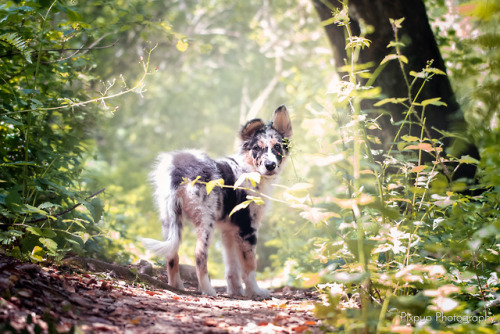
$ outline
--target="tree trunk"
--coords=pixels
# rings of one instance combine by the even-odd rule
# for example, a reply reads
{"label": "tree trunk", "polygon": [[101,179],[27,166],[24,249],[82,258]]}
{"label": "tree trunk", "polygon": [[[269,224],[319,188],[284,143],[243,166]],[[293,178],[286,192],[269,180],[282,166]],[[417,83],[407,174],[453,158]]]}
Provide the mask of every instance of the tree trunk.
{"label": "tree trunk", "polygon": [[[432,60],[432,67],[447,72],[428,20],[425,7],[422,0],[349,0],[349,13],[353,34],[360,35],[360,23],[373,27],[374,31],[366,36],[372,43],[369,48],[365,48],[360,52],[359,63],[363,64],[372,63],[372,71],[378,66],[385,56],[395,52],[387,47],[390,41],[395,40],[394,32],[389,19],[396,19],[405,18],[398,32],[398,39],[405,44],[401,51],[408,61],[404,68],[407,74],[411,71],[419,72]],[[442,135],[434,129],[449,131],[465,131],[465,122],[447,76],[441,75],[435,75],[425,86],[419,97],[418,101],[439,97],[447,106],[440,106],[428,105],[425,110],[426,128],[432,138],[441,139]],[[391,60],[375,81],[374,85],[381,87],[383,96],[390,97],[404,98],[408,97],[408,90],[398,62]],[[399,127],[395,123],[404,119],[404,107],[397,104],[386,104],[382,107],[390,112],[390,116],[380,118],[380,125],[383,130],[376,134],[382,142],[383,148],[387,149],[393,140]],[[346,57],[344,28],[331,24],[324,27],[332,47],[334,56],[337,66],[344,65]],[[477,149],[472,145],[467,145],[465,141],[457,142],[452,142],[450,138],[443,138],[444,147],[448,153],[457,156],[468,154],[477,158]],[[332,6],[341,9],[342,5],[336,1],[332,1],[329,9],[322,0],[312,0],[322,22],[332,17]],[[401,135],[406,134],[420,137],[421,129],[414,118],[406,127]],[[476,169],[468,165],[460,168],[455,174],[454,178],[465,177],[473,178]],[[374,101],[364,101],[363,109],[368,110],[372,109]],[[420,86],[416,84],[411,94],[413,98]],[[426,160],[430,161],[431,157],[427,155]],[[410,76],[410,81],[414,78]]]}

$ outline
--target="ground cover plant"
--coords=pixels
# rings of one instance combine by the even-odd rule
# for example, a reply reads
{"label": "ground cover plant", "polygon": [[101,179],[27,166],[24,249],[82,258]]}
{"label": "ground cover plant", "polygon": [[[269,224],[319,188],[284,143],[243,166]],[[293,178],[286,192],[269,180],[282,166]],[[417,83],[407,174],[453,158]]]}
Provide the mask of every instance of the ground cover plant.
{"label": "ground cover plant", "polygon": [[[453,156],[448,153],[444,138],[458,135],[442,131],[439,137],[432,137],[426,125],[426,106],[444,104],[439,96],[423,100],[419,95],[425,85],[436,76],[447,74],[432,66],[432,59],[420,72],[406,71],[408,60],[400,51],[405,45],[398,34],[405,18],[390,19],[395,37],[388,47],[391,51],[379,65],[392,61],[398,63],[408,89],[408,97],[382,97],[377,86],[377,68],[371,73],[357,61],[361,49],[370,47],[370,41],[364,36],[353,36],[346,2],[343,8],[333,12],[333,24],[345,27],[348,57],[342,70],[349,74],[332,85],[330,103],[321,114],[325,122],[337,123],[338,132],[329,134],[322,142],[324,149],[317,162],[319,166],[326,166],[331,174],[327,180],[332,184],[341,183],[330,195],[312,198],[317,206],[308,208],[303,214],[317,225],[326,224],[323,228],[336,230],[335,236],[316,239],[317,256],[325,266],[323,270],[308,277],[325,289],[325,303],[317,306],[316,314],[340,330],[353,333],[384,332],[430,332],[436,330],[451,332],[485,331],[493,334],[498,317],[498,249],[499,207],[498,184],[484,174],[481,167],[496,168],[489,163],[491,146],[484,149],[481,162],[469,156]],[[381,151],[373,148],[381,141],[370,132],[380,128],[378,120],[383,113],[385,104],[402,104],[405,108],[404,119],[396,123],[398,130],[387,150]],[[471,183],[464,179],[456,179],[453,174],[463,164],[480,166],[478,183]],[[364,110],[362,106],[365,99],[375,99],[374,109]],[[421,129],[419,136],[409,135],[412,126]],[[430,155],[432,159],[424,159],[423,155]]]}

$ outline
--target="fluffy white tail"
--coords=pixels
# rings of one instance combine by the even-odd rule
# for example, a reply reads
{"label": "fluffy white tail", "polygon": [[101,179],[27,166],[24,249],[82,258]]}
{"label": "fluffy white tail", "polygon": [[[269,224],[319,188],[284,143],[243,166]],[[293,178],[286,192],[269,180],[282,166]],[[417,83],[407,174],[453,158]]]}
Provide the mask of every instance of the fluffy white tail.
{"label": "fluffy white tail", "polygon": [[145,248],[155,253],[156,255],[161,256],[168,258],[172,258],[177,254],[179,246],[179,240],[174,240],[168,239],[165,241],[159,241],[154,239],[146,238],[141,238],[140,240]]}

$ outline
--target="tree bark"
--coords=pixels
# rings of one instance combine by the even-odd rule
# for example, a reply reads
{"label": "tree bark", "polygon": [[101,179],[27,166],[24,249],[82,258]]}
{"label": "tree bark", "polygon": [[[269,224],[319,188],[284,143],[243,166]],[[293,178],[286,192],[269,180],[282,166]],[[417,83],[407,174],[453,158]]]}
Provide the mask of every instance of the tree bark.
{"label": "tree bark", "polygon": [[[408,75],[410,71],[419,72],[427,66],[428,62],[432,61],[431,67],[447,71],[429,23],[424,4],[421,0],[349,0],[349,10],[352,33],[359,36],[361,23],[375,28],[366,37],[373,43],[360,52],[359,64],[372,64],[372,71],[379,65],[386,55],[395,52],[387,47],[391,41],[395,39],[394,32],[389,19],[405,18],[398,32],[398,39],[405,44],[401,51],[408,60],[404,70]],[[444,137],[435,129],[447,131],[464,131],[465,122],[447,76],[437,74],[426,84],[419,96],[418,101],[439,97],[447,106],[428,105],[425,110],[426,128],[431,138],[442,139],[446,152],[456,156],[467,154],[478,158],[477,149],[472,145],[467,145],[465,141],[458,142]],[[405,98],[409,96],[407,87],[400,67],[397,61],[391,60],[377,78],[374,85],[381,87],[383,96],[388,97]],[[382,142],[382,148],[387,149],[391,144],[399,127],[396,123],[404,119],[405,108],[398,104],[386,104],[382,107],[389,111],[390,115],[379,118],[382,130],[376,134]],[[331,24],[324,27],[331,45],[337,66],[344,65],[346,57],[344,28]],[[323,0],[312,0],[321,21],[332,18],[332,7],[342,9],[342,4],[332,0],[327,6]],[[414,117],[401,133],[420,137],[421,129]],[[458,169],[454,178],[465,177],[474,178],[475,168],[466,165]],[[374,101],[364,101],[361,107],[365,110],[372,110]],[[411,94],[414,97],[421,85],[416,84]],[[425,156],[425,161],[431,161],[431,156]]]}

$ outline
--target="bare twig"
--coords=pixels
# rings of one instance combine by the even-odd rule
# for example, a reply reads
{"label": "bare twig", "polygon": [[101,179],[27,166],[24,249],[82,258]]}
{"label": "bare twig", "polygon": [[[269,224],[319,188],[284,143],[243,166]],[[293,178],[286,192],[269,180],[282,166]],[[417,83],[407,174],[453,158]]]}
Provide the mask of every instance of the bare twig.
{"label": "bare twig", "polygon": [[[65,210],[51,217],[58,217],[68,213],[72,211],[83,204],[83,202],[80,202]],[[105,188],[103,188],[84,199],[86,201],[104,192],[105,190]],[[44,221],[48,219],[48,217],[44,217],[44,218],[35,219],[27,222],[26,224],[29,224]]]}
{"label": "bare twig", "polygon": [[[76,51],[72,56],[65,58],[61,58],[56,61],[51,62],[55,62],[63,60],[70,58],[76,54],[81,51],[85,51],[83,54],[87,53],[88,51],[95,50],[99,50],[109,48],[114,46],[118,43],[118,39],[112,43],[108,45],[102,46],[94,46],[104,38],[110,34],[106,34],[108,35],[103,36],[86,48],[82,46],[81,48],[71,48],[49,49],[45,49],[38,51],[33,51],[33,53],[37,54],[49,52],[57,52]],[[10,52],[0,56],[0,58],[4,58],[22,54],[21,52]],[[48,61],[44,63],[49,63]]]}

